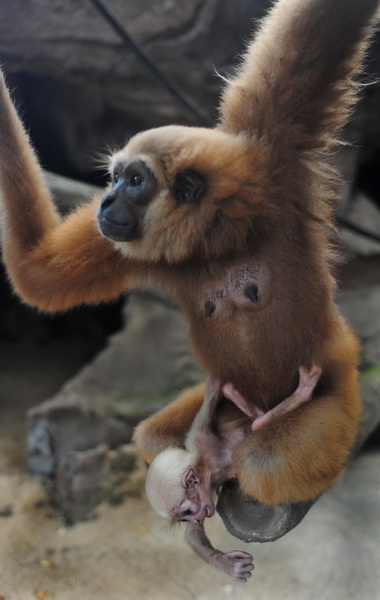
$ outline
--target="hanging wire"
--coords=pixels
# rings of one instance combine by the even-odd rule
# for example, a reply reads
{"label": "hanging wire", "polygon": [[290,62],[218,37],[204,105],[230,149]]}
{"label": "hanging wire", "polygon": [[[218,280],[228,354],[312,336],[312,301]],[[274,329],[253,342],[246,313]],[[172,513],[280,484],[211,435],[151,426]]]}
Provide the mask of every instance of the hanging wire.
{"label": "hanging wire", "polygon": [[166,76],[164,72],[153,62],[141,47],[133,40],[124,27],[111,13],[101,0],[89,0],[102,16],[123,41],[124,43],[128,45],[139,58],[150,70],[176,99],[201,120],[205,126],[210,127],[214,126],[213,122],[202,108],[197,105],[194,101]]}
{"label": "hanging wire", "polygon": [[[175,98],[202,121],[205,126],[210,127],[214,126],[213,122],[205,112],[184,92],[166,76],[163,72],[149,57],[141,47],[133,39],[123,26],[111,13],[101,0],[90,0],[91,3],[123,41],[127,45],[129,46],[138,57]],[[380,236],[366,230],[354,224],[342,217],[336,217],[337,223],[343,227],[380,244]]]}

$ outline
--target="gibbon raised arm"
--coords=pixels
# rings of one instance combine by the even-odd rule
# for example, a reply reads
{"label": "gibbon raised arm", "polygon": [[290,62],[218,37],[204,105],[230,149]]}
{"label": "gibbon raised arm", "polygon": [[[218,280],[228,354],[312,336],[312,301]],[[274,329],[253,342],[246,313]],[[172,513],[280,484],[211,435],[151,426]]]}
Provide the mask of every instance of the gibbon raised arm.
{"label": "gibbon raised arm", "polygon": [[[103,198],[79,209],[61,223],[54,211],[38,165],[1,80],[0,103],[0,173],[4,259],[13,287],[25,301],[44,310],[62,310],[78,304],[104,301],[149,278],[172,292],[188,320],[194,351],[210,379],[219,381],[226,396],[243,402],[253,414],[263,418],[261,427],[248,430],[232,454],[233,473],[245,493],[267,504],[307,501],[318,496],[338,478],[354,443],[361,409],[357,385],[358,343],[333,303],[335,284],[331,271],[334,255],[329,242],[331,203],[336,194],[336,174],[325,164],[325,153],[331,148],[355,100],[356,89],[350,80],[360,69],[379,0],[278,0],[250,45],[240,70],[227,86],[222,99],[219,125],[214,130],[171,126],[140,133],[110,159],[111,181]],[[203,400],[204,390],[199,386],[138,427],[134,437],[140,454],[149,462],[167,446],[182,446]],[[317,364],[321,373],[310,400],[285,413],[279,406],[296,391],[300,365],[308,369]],[[217,418],[229,422],[231,401],[222,398]]]}

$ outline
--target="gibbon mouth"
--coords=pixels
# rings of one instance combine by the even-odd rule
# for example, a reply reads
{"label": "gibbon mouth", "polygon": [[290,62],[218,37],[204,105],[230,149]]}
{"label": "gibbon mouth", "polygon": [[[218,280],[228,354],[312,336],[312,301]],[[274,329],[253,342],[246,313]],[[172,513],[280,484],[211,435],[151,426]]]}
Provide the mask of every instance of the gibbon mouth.
{"label": "gibbon mouth", "polygon": [[203,523],[205,519],[213,516],[215,512],[215,508],[213,504],[209,504],[204,507],[202,507],[200,511],[193,517],[193,520],[198,522],[199,523]]}
{"label": "gibbon mouth", "polygon": [[104,236],[114,241],[121,242],[133,241],[139,237],[139,232],[137,222],[136,220],[132,218],[124,223],[117,223],[113,221],[102,215],[98,216],[98,223],[100,231]]}

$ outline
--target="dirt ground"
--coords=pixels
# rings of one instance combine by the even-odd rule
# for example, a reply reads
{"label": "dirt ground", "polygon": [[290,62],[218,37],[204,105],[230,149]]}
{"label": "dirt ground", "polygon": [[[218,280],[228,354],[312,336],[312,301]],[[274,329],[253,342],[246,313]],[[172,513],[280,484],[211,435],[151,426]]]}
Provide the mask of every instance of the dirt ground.
{"label": "dirt ground", "polygon": [[41,598],[64,600],[246,600],[375,600],[380,598],[380,553],[378,541],[380,537],[380,449],[376,448],[361,454],[347,469],[341,481],[315,505],[297,528],[276,543],[247,545],[231,537],[218,517],[211,519],[207,530],[214,545],[224,550],[243,549],[253,552],[256,566],[252,579],[245,585],[234,583],[223,574],[210,569],[184,544],[182,527],[169,531],[164,520],[154,515],[144,497],[129,497],[120,506],[100,505],[95,518],[68,528],[48,504],[39,478],[28,473],[25,464],[25,412],[28,407],[53,394],[73,372],[89,351],[83,340],[68,347],[63,343],[50,342],[39,347],[25,341],[0,344],[1,365],[0,371],[0,598],[7,600],[29,600]]}

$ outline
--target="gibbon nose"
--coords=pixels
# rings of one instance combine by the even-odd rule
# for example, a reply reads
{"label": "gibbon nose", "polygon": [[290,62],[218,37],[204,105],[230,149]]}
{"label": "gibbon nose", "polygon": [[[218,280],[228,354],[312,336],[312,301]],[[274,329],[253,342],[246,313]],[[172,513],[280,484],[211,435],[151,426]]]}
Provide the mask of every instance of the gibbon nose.
{"label": "gibbon nose", "polygon": [[99,227],[102,234],[112,240],[121,242],[126,241],[131,241],[139,237],[139,224],[138,219],[129,206],[121,199],[119,194],[115,191],[111,191],[102,198],[97,215]]}
{"label": "gibbon nose", "polygon": [[108,193],[101,199],[100,207],[98,212],[98,216],[101,210],[105,210],[112,204],[113,204],[116,199],[116,195],[117,196],[115,191],[112,191]]}

